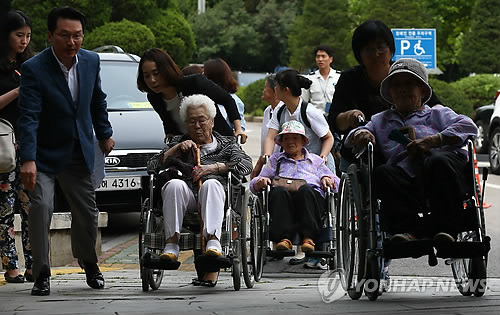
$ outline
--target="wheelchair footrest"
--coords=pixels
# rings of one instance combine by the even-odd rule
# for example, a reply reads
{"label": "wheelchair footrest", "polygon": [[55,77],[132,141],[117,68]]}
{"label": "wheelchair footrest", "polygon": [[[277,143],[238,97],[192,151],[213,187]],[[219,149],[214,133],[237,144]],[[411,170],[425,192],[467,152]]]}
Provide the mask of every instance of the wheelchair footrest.
{"label": "wheelchair footrest", "polygon": [[276,259],[281,259],[284,257],[288,257],[295,256],[296,254],[294,250],[272,250],[268,249],[265,254],[269,257],[278,258]]}
{"label": "wheelchair footrest", "polygon": [[433,244],[432,240],[428,239],[424,239],[422,240],[418,240],[399,242],[396,243],[389,240],[385,240],[383,244],[383,257],[396,259],[397,258],[418,258],[427,255],[434,255],[434,251]]}
{"label": "wheelchair footrest", "polygon": [[201,272],[218,272],[220,269],[232,267],[233,262],[231,258],[227,257],[219,257],[211,256],[203,254],[199,256],[195,259],[195,265],[197,270]]}
{"label": "wheelchair footrest", "polygon": [[441,248],[437,250],[436,256],[442,258],[469,258],[486,256],[490,249],[490,237],[486,236],[484,242],[455,242],[451,243],[444,248]]}
{"label": "wheelchair footrest", "polygon": [[177,270],[179,267],[181,263],[179,261],[161,260],[159,255],[152,253],[148,252],[144,254],[143,259],[143,266],[146,268],[152,269],[169,270]]}
{"label": "wheelchair footrest", "polygon": [[305,253],[305,257],[320,258],[333,258],[335,257],[335,253],[330,251],[313,251]]}

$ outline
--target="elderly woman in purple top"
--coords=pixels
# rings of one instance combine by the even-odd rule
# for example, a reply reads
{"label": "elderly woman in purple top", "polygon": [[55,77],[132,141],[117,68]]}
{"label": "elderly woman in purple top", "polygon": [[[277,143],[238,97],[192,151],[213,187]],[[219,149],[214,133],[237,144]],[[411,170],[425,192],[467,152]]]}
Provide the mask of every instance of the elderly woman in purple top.
{"label": "elderly woman in purple top", "polygon": [[[386,163],[375,168],[373,176],[373,186],[375,197],[382,201],[383,214],[381,223],[385,231],[394,234],[392,241],[409,241],[423,237],[434,237],[435,247],[445,246],[449,242],[453,242],[460,224],[457,210],[463,207],[461,196],[464,168],[467,162],[466,152],[462,149],[468,137],[477,135],[477,128],[470,118],[457,114],[449,108],[442,106],[429,107],[425,104],[433,93],[428,83],[427,72],[423,64],[413,59],[400,59],[392,65],[388,75],[381,84],[381,96],[395,106],[390,109],[375,115],[369,123],[350,132],[346,140],[347,145],[365,146],[371,140],[375,145],[375,150],[383,155]],[[395,128],[402,131],[413,130],[415,137],[406,144],[399,143],[389,139],[389,135]],[[418,213],[427,213],[431,210],[430,223],[423,225]]]}
{"label": "elderly woman in purple top", "polygon": [[325,195],[323,189],[329,187],[334,191],[338,191],[339,178],[330,171],[322,158],[315,154],[309,153],[304,147],[309,140],[305,135],[304,125],[295,120],[283,123],[282,130],[275,138],[275,142],[283,147],[284,152],[278,152],[273,154],[258,176],[252,179],[250,183],[250,189],[255,193],[263,189],[267,185],[271,185],[271,180],[275,175],[278,162],[280,162],[279,175],[284,177],[307,180],[307,184],[301,186],[297,192],[290,192],[282,187],[273,187],[269,195],[269,206],[271,218],[270,234],[270,240],[277,243],[276,250],[287,250],[292,248],[291,238],[298,232],[303,239],[301,248],[303,252],[314,251],[314,241],[319,235],[321,224],[321,216],[326,208]]}

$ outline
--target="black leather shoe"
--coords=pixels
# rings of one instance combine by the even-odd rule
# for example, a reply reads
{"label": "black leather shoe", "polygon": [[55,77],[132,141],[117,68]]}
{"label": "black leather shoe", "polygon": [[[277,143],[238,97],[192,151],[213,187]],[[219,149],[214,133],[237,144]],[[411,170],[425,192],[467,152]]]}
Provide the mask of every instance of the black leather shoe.
{"label": "black leather shoe", "polygon": [[50,286],[49,277],[44,275],[42,275],[37,278],[31,291],[31,295],[40,296],[45,296],[50,295]]}
{"label": "black leather shoe", "polygon": [[81,268],[85,270],[86,276],[86,283],[87,283],[89,287],[96,289],[103,289],[105,284],[104,278],[98,267],[96,263],[92,263],[84,262],[80,260],[78,260],[78,262]]}

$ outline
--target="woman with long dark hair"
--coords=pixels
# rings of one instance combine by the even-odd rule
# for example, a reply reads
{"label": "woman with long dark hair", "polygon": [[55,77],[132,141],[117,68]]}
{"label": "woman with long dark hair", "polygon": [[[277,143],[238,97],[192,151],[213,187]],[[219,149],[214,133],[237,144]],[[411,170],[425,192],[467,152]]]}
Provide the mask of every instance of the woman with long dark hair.
{"label": "woman with long dark hair", "polygon": [[[28,223],[29,199],[20,182],[19,163],[13,171],[5,173],[0,173],[0,249],[3,268],[7,270],[4,275],[7,282],[20,283],[33,280],[31,268],[32,264],[31,248],[28,235]],[[16,130],[16,123],[19,115],[17,102],[19,93],[19,83],[21,74],[19,70],[23,62],[33,56],[30,44],[32,25],[30,20],[22,11],[11,10],[1,18],[0,35],[0,118],[7,120]],[[14,232],[14,212],[19,212],[21,216],[22,240],[26,271],[23,277],[19,267],[18,256],[15,245]]]}
{"label": "woman with long dark hair", "polygon": [[218,109],[214,122],[214,130],[223,135],[228,136],[233,135],[235,136],[242,135],[242,143],[245,143],[247,137],[241,126],[241,122],[237,107],[233,98],[224,90],[201,74],[184,75],[166,51],[156,48],[154,48],[145,52],[141,58],[139,65],[137,83],[139,91],[148,93],[147,97],[152,106],[162,120],[166,137],[183,134],[187,132],[184,125],[180,118],[179,113],[180,104],[183,98],[195,94],[202,94],[206,95],[216,103],[224,106],[229,118],[233,123],[234,127],[234,131],[227,123]]}

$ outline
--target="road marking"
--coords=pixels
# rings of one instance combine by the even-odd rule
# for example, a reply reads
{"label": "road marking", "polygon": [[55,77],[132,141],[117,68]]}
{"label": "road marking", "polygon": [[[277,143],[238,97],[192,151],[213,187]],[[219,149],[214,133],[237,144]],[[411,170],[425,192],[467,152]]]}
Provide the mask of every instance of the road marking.
{"label": "road marking", "polygon": [[486,186],[490,188],[499,189],[500,189],[500,185],[493,184],[487,183],[486,182]]}

